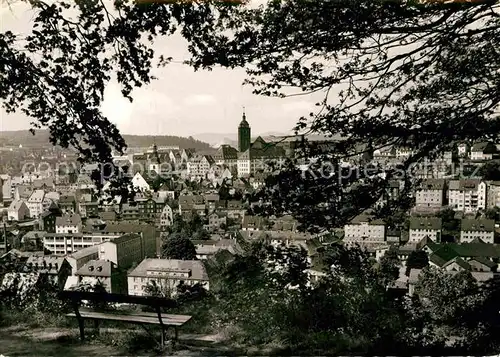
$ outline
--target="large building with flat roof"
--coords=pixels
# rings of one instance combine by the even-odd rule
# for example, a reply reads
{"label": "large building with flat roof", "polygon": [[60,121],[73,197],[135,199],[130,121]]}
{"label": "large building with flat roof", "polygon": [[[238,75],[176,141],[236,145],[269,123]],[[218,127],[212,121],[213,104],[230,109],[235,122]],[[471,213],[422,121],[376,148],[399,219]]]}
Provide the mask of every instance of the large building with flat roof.
{"label": "large building with flat roof", "polygon": [[198,284],[202,285],[205,289],[209,290],[209,279],[203,262],[198,260],[151,259],[145,259],[134,269],[128,273],[128,289],[129,295],[144,295],[147,284],[153,284],[159,287],[163,292],[168,293],[175,294],[177,285],[187,285],[192,286]]}

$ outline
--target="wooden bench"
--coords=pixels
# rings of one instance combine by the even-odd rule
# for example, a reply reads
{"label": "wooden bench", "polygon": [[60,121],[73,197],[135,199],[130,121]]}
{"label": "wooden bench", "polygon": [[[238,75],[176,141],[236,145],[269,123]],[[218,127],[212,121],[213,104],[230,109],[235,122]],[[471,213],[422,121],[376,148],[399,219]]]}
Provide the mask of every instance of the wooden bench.
{"label": "wooden bench", "polygon": [[[141,325],[149,334],[151,332],[143,326],[146,325],[159,325],[161,328],[161,339],[160,343],[162,347],[165,345],[166,333],[171,326],[175,331],[174,344],[178,338],[178,328],[182,326],[191,319],[191,316],[185,315],[166,314],[161,312],[161,308],[171,308],[176,306],[175,301],[170,299],[154,297],[149,297],[115,294],[77,291],[61,291],[60,298],[64,300],[70,300],[75,312],[65,315],[78,319],[81,340],[85,341],[84,320],[93,320],[96,332],[99,333],[99,320],[114,321],[119,321]],[[155,312],[111,310],[96,309],[81,307],[82,301],[102,302],[132,304],[153,307]]]}

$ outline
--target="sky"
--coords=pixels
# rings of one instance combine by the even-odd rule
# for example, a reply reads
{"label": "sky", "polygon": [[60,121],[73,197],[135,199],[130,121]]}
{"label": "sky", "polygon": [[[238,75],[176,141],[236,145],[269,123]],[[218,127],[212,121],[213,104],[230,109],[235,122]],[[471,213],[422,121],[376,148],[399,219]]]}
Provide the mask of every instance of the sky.
{"label": "sky", "polygon": [[[201,71],[195,72],[189,66],[178,63],[172,63],[163,68],[155,69],[154,73],[158,79],[146,87],[136,89],[133,93],[134,102],[130,103],[121,96],[119,84],[111,81],[105,92],[105,99],[101,109],[108,119],[115,123],[123,134],[148,135],[146,134],[187,136],[205,133],[235,133],[241,119],[243,106],[253,134],[272,132],[288,133],[300,117],[309,113],[314,107],[314,99],[306,96],[282,99],[258,96],[251,93],[251,87],[241,85],[246,76],[243,69],[229,70],[217,68],[212,71]],[[16,2],[9,9],[2,0],[0,31],[10,30],[16,33],[29,33],[32,27],[31,23],[34,13],[26,3]],[[157,52],[172,57],[176,62],[188,59],[187,46],[182,36],[173,36],[161,39],[153,46]],[[0,131],[29,129],[32,120],[21,113],[7,114],[1,107],[0,112]]]}

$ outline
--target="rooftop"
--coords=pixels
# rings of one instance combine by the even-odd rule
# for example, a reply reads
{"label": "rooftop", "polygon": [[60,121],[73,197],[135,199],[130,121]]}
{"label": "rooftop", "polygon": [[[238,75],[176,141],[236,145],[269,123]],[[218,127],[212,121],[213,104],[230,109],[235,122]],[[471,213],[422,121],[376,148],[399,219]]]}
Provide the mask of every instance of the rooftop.
{"label": "rooftop", "polygon": [[70,215],[64,215],[61,217],[56,217],[56,226],[75,226],[80,225],[83,223],[79,214],[72,214]]}
{"label": "rooftop", "polygon": [[76,275],[85,276],[108,277],[110,277],[112,272],[113,264],[112,262],[104,260],[90,260],[84,265],[79,269],[77,270]]}
{"label": "rooftop", "polygon": [[29,201],[34,202],[39,202],[43,201],[45,194],[44,190],[36,190],[30,195],[29,200]]}
{"label": "rooftop", "polygon": [[175,271],[180,272],[186,272],[191,271],[191,276],[187,279],[194,280],[201,280],[208,281],[208,276],[205,267],[201,261],[195,260],[185,260],[163,259],[145,259],[134,269],[128,273],[128,276],[133,276],[144,277],[148,275],[147,272],[152,271],[171,272]]}
{"label": "rooftop", "polygon": [[442,227],[442,222],[441,218],[429,217],[411,217],[410,220],[410,229],[417,230],[427,229],[436,230],[440,230]]}
{"label": "rooftop", "polygon": [[453,180],[449,182],[449,189],[452,190],[477,190],[478,186],[481,182],[481,180],[477,179],[470,179],[466,180]]}
{"label": "rooftop", "polygon": [[443,190],[445,185],[445,180],[443,179],[428,179],[423,181],[422,181],[420,185],[420,189],[425,190]]}
{"label": "rooftop", "polygon": [[495,221],[490,219],[462,219],[461,224],[461,230],[464,231],[489,232],[494,232],[495,230]]}
{"label": "rooftop", "polygon": [[81,249],[80,249],[69,256],[76,259],[80,259],[85,257],[89,255],[98,254],[98,249],[99,249],[98,245],[95,245],[93,246]]}

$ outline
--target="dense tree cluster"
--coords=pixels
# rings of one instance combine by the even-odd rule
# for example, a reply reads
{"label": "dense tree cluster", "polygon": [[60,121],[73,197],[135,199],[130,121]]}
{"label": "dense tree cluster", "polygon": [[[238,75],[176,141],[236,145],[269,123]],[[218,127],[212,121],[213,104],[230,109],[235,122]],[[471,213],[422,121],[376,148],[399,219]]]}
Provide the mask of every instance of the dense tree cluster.
{"label": "dense tree cluster", "polygon": [[196,251],[195,247],[193,243],[189,238],[185,236],[180,233],[172,233],[164,240],[162,250],[162,257],[168,259],[192,260],[196,260]]}
{"label": "dense tree cluster", "polygon": [[[219,330],[227,328],[234,332],[233,339],[250,345],[280,343],[291,348],[290,353],[298,352],[327,351],[333,354],[374,354],[385,355],[404,354],[485,354],[498,352],[500,340],[492,335],[500,326],[498,315],[486,317],[483,312],[493,309],[492,300],[498,293],[498,288],[487,285],[479,286],[469,273],[450,274],[434,268],[425,268],[411,298],[401,295],[393,285],[399,265],[397,258],[390,252],[377,264],[364,250],[357,248],[348,249],[336,243],[328,247],[322,255],[324,274],[319,280],[311,279],[306,272],[309,267],[305,250],[294,247],[274,247],[259,243],[247,245],[244,254],[208,263],[211,280],[210,292],[205,297],[205,310],[210,312],[209,320],[213,322]],[[489,337],[488,343],[484,344],[483,332]]]}

